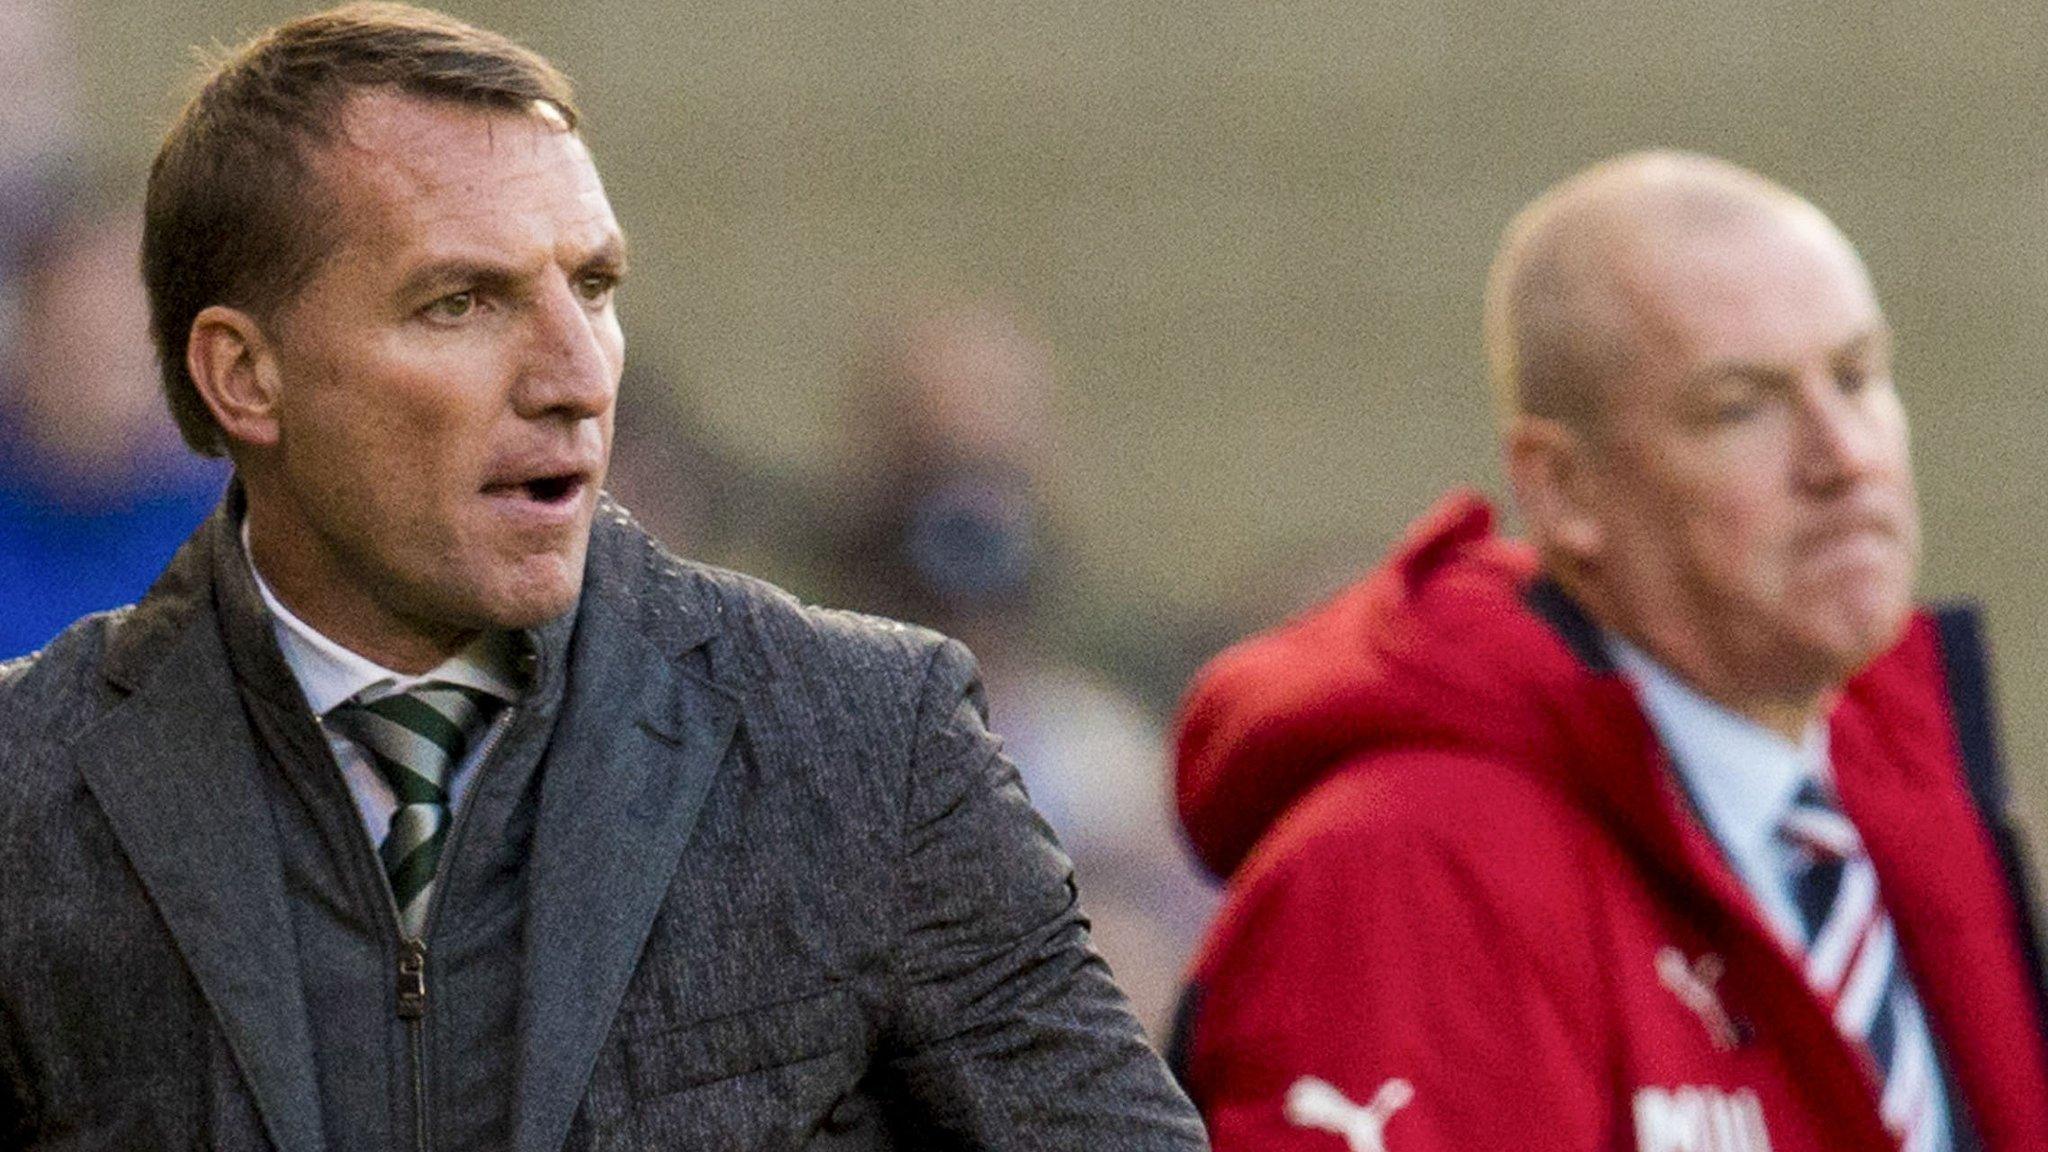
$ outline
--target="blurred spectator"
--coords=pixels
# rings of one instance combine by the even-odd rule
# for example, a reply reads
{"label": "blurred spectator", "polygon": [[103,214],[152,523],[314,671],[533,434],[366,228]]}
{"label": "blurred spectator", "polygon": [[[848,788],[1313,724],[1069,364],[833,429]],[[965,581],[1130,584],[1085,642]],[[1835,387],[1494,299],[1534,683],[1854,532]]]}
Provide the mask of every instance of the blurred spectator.
{"label": "blurred spectator", "polygon": [[10,182],[20,173],[72,151],[76,112],[76,97],[65,16],[69,6],[57,0],[8,0],[0,5],[0,179]]}
{"label": "blurred spectator", "polygon": [[216,498],[226,473],[185,455],[159,398],[136,259],[140,225],[133,205],[114,207],[100,189],[73,179],[75,96],[65,5],[44,0],[0,1],[0,605],[0,660],[35,649],[78,615],[134,600]]}
{"label": "blurred spectator", "polygon": [[64,7],[54,0],[0,0],[0,351],[10,346],[19,323],[23,266],[33,240],[47,232],[56,198],[53,174],[75,150],[76,98],[71,50],[61,19]]}
{"label": "blurred spectator", "polygon": [[789,479],[744,460],[713,435],[690,390],[678,386],[667,373],[629,352],[615,417],[614,450],[606,486],[664,545],[693,560],[761,575],[802,596],[815,591],[815,573],[806,570],[806,530],[814,500]]}
{"label": "blurred spectator", "polygon": [[847,455],[827,533],[845,603],[939,629],[968,643],[978,658],[995,707],[991,727],[1002,735],[1031,795],[1074,859],[1096,942],[1146,1025],[1161,1036],[1182,966],[1213,899],[1182,851],[1169,815],[1161,733],[1155,719],[1105,678],[1048,650],[1040,610],[1061,566],[1046,490],[1052,458],[1052,371],[1048,350],[1000,309],[972,306],[933,311],[881,331],[857,366],[844,422]]}
{"label": "blurred spectator", "polygon": [[0,660],[33,650],[82,614],[136,600],[215,501],[226,479],[225,464],[197,459],[184,449],[160,398],[148,331],[146,305],[133,255],[139,248],[140,218],[133,206],[110,210],[87,194],[25,245],[15,275],[17,305],[11,335],[0,349],[0,605]]}

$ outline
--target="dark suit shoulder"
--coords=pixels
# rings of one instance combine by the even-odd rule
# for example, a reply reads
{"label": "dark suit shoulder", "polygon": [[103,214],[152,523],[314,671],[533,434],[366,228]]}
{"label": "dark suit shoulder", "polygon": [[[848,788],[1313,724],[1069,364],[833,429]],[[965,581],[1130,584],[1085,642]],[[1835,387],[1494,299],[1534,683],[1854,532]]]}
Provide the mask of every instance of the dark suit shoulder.
{"label": "dark suit shoulder", "polygon": [[756,718],[771,719],[808,754],[826,760],[853,752],[844,767],[864,762],[900,787],[925,727],[945,719],[952,703],[977,677],[964,647],[929,629],[856,612],[805,604],[772,584],[732,572],[699,567],[693,573],[719,605],[727,627],[709,652],[723,679],[751,684],[749,694],[761,708]]}
{"label": "dark suit shoulder", "polygon": [[10,815],[26,819],[40,807],[34,798],[62,788],[67,774],[54,768],[67,761],[68,750],[80,736],[92,729],[119,698],[104,676],[105,654],[110,637],[131,612],[126,608],[87,617],[73,624],[38,653],[0,664],[0,827]]}
{"label": "dark suit shoulder", "polygon": [[797,673],[798,665],[819,662],[856,672],[921,674],[947,638],[927,628],[859,612],[804,603],[776,586],[740,574],[711,569],[703,574],[722,588],[743,627],[742,640],[758,648],[763,668],[773,676]]}
{"label": "dark suit shoulder", "polygon": [[631,616],[637,631],[674,656],[709,640],[721,674],[755,681],[843,674],[917,683],[948,641],[929,629],[861,613],[807,604],[766,580],[675,556],[635,524],[622,508],[607,502],[593,540],[591,590],[616,611]]}
{"label": "dark suit shoulder", "polygon": [[105,655],[110,637],[133,610],[132,606],[87,616],[71,625],[38,652],[0,664],[0,753],[8,762],[25,746],[42,740],[65,743],[113,700],[103,676]]}

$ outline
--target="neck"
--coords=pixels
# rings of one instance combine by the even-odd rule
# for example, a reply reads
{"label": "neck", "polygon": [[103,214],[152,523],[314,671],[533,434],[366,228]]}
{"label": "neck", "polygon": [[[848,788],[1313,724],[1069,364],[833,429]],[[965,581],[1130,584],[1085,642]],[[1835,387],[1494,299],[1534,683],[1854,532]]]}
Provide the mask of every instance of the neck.
{"label": "neck", "polygon": [[1796,745],[1802,743],[1811,727],[1821,720],[1826,710],[1825,705],[1832,694],[1818,695],[1806,701],[1774,700],[1759,700],[1746,705],[1741,702],[1716,700],[1739,714]]}
{"label": "neck", "polygon": [[1620,630],[1623,636],[1700,695],[1796,745],[1803,742],[1811,728],[1825,716],[1834,697],[1834,686],[1806,688],[1759,687],[1731,674],[1703,654],[1668,644],[1659,644],[1657,638]]}
{"label": "neck", "polygon": [[1669,644],[1659,644],[1657,638],[1620,630],[1626,638],[1701,695],[1795,744],[1801,743],[1812,726],[1824,717],[1834,697],[1835,687],[1759,687],[1731,674],[1704,654]]}
{"label": "neck", "polygon": [[477,630],[432,625],[403,618],[370,598],[336,595],[300,563],[298,552],[274,530],[251,499],[245,529],[250,562],[265,585],[292,616],[328,640],[384,668],[408,676],[421,675],[437,667],[468,646],[478,634]]}
{"label": "neck", "polygon": [[1744,676],[1699,640],[1683,635],[1671,636],[1643,626],[1631,614],[1623,612],[1591,582],[1568,578],[1562,571],[1552,574],[1593,621],[1621,636],[1700,695],[1797,745],[1803,741],[1813,725],[1825,719],[1840,685],[1832,682],[1806,682],[1794,680],[1790,660],[1766,670],[1767,676]]}

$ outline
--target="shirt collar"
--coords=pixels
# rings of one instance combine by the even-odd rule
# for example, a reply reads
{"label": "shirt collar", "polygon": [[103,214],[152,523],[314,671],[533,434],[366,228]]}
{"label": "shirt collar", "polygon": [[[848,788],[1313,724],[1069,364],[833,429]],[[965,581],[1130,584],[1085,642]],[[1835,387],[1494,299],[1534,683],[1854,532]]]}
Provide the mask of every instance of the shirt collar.
{"label": "shirt collar", "polygon": [[516,703],[522,693],[513,671],[517,666],[516,640],[513,633],[497,631],[483,633],[470,645],[427,673],[411,676],[387,668],[333,641],[296,616],[278,599],[255,564],[250,546],[246,519],[241,528],[242,547],[258,591],[272,618],[272,629],[288,667],[296,678],[314,716],[321,716],[350,699],[374,700],[408,691],[432,680],[480,690],[508,703]]}
{"label": "shirt collar", "polygon": [[1812,723],[1798,744],[1706,698],[1639,649],[1610,632],[1603,637],[1619,671],[1634,684],[1641,705],[1708,826],[1723,843],[1736,852],[1759,851],[1769,846],[1801,783],[1810,778],[1825,784],[1829,778],[1827,729],[1821,722]]}

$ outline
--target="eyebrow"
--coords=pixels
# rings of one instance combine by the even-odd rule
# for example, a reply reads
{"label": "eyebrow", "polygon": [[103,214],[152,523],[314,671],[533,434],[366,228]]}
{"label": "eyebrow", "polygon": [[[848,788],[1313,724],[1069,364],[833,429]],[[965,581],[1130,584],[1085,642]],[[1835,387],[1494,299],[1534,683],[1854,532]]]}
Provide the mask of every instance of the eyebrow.
{"label": "eyebrow", "polygon": [[621,232],[614,232],[582,262],[581,268],[604,270],[623,278],[629,270],[629,246],[626,236]]}
{"label": "eyebrow", "polygon": [[[442,287],[459,284],[473,284],[486,289],[505,290],[516,286],[531,276],[529,269],[505,263],[470,257],[454,257],[423,264],[406,275],[396,291],[397,299],[409,300]],[[577,265],[576,272],[603,271],[623,279],[628,268],[627,243],[622,233],[612,233]]]}
{"label": "eyebrow", "polygon": [[[1702,365],[1688,375],[1692,383],[1702,385],[1719,380],[1742,379],[1763,383],[1777,382],[1788,374],[1781,365],[1737,360],[1719,360]],[[1893,340],[1893,332],[1889,325],[1879,321],[1838,344],[1828,351],[1827,358],[1830,363],[1890,350]]]}

